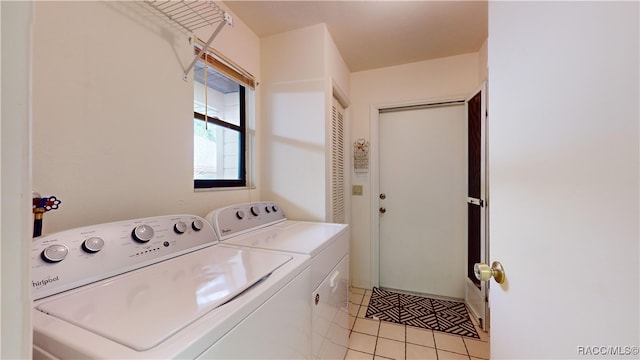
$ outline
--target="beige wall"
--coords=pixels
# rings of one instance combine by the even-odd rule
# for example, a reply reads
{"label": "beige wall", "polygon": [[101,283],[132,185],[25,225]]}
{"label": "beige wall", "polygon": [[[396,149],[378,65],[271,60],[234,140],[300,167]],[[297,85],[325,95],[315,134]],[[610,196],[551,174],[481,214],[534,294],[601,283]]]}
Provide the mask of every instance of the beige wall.
{"label": "beige wall", "polygon": [[[248,201],[258,194],[243,190],[194,192],[192,178],[193,154],[192,117],[193,85],[192,71],[187,82],[182,79],[183,71],[193,59],[192,48],[188,41],[188,36],[150,12],[148,6],[141,2],[38,2],[35,6],[34,26],[33,97],[33,181],[35,190],[46,196],[54,195],[63,201],[60,208],[45,215],[43,232],[47,233],[79,226],[131,218],[174,213],[191,213],[203,216],[212,209],[234,203]],[[225,26],[212,46],[259,78],[260,41],[237,17],[232,26]],[[207,40],[212,29],[202,29],[197,35]]]}
{"label": "beige wall", "polygon": [[478,65],[479,65],[478,69],[479,81],[483,81],[488,79],[488,44],[486,39],[478,52]]}
{"label": "beige wall", "polygon": [[[476,87],[481,77],[483,55],[472,54],[350,74],[324,25],[311,29],[313,41],[293,41],[300,53],[310,50],[319,57],[306,57],[299,61],[288,52],[278,54],[261,48],[261,41],[235,16],[233,27],[225,27],[212,46],[256,76],[260,83],[278,77],[285,95],[292,89],[298,94],[289,102],[277,97],[262,100],[262,86],[256,89],[257,149],[283,138],[293,148],[302,145],[313,155],[297,157],[298,163],[281,162],[279,167],[268,160],[258,161],[256,191],[239,190],[194,192],[192,182],[192,147],[191,120],[193,87],[192,80],[182,81],[182,71],[192,60],[188,36],[151,14],[144,4],[136,2],[38,2],[34,5],[32,89],[33,128],[32,165],[33,189],[45,195],[57,195],[63,202],[60,209],[45,214],[44,232],[49,233],[67,228],[127,218],[182,212],[204,215],[213,208],[260,198],[283,199],[279,189],[295,189],[292,197],[297,203],[284,203],[282,207],[301,217],[321,220],[326,217],[326,148],[316,146],[326,140],[327,116],[306,127],[305,121],[318,115],[298,103],[317,106],[326,111],[328,90],[337,86],[351,101],[347,116],[351,124],[347,147],[361,136],[373,142],[369,135],[369,108],[370,104],[393,103],[465,95]],[[370,177],[352,174],[354,184],[364,184],[364,197],[353,197],[352,279],[355,284],[366,287],[370,281]],[[260,119],[261,105],[289,110],[298,106],[288,125],[302,132],[289,137],[290,130]],[[306,173],[306,178],[276,186],[272,183],[281,169],[285,174]],[[280,62],[282,73],[266,71],[268,62]],[[325,190],[321,200],[308,199],[317,188]],[[309,171],[304,165],[309,161],[323,165]],[[197,35],[205,40],[211,32],[202,29]],[[318,68],[314,59],[324,59]],[[315,98],[314,92],[323,92],[322,97]],[[309,70],[307,59],[315,66]],[[3,294],[7,291],[3,280]],[[263,132],[272,132],[268,138]]]}
{"label": "beige wall", "polygon": [[[325,91],[326,135],[326,143],[331,144],[331,137],[332,125],[331,121],[333,105],[339,106],[345,109],[344,114],[344,163],[345,175],[344,203],[345,223],[350,223],[350,206],[349,186],[350,182],[348,169],[351,167],[349,135],[350,133],[350,108],[351,86],[350,79],[351,73],[348,67],[344,61],[327,28],[325,26],[325,49],[326,63]],[[333,216],[332,212],[333,208],[332,199],[333,191],[331,188],[331,181],[327,180],[325,198],[325,203],[330,205],[326,206],[326,212],[325,219],[333,222]],[[325,171],[329,179],[332,172],[332,164],[327,160]],[[331,153],[329,151],[326,156],[331,157]],[[334,97],[338,102],[334,102]]]}
{"label": "beige wall", "polygon": [[326,66],[325,72],[332,82],[332,85],[337,87],[345,96],[350,97],[351,89],[350,79],[351,73],[347,65],[344,61],[327,28],[324,26],[325,67]]}
{"label": "beige wall", "polygon": [[[370,106],[374,105],[379,106],[431,101],[445,99],[466,98],[477,88],[483,79],[479,73],[480,65],[483,61],[479,52],[391,67],[353,73],[351,77],[351,143],[362,137],[371,143],[370,151],[373,153],[378,145],[378,139],[372,137]],[[371,252],[372,231],[371,209],[377,209],[377,203],[372,203],[372,186],[374,173],[370,172],[366,174],[351,173],[351,184],[363,186],[363,196],[351,196],[351,281],[354,286],[368,287],[372,286],[372,270],[373,266]],[[370,161],[370,168],[378,166],[371,163],[377,160],[372,157]]]}
{"label": "beige wall", "polygon": [[330,215],[329,202],[330,187],[329,180],[329,138],[332,83],[336,84],[346,92],[349,88],[349,72],[323,23],[308,27],[263,38],[261,45],[263,79],[261,85],[264,93],[262,119],[264,141],[260,147],[263,185],[262,192],[263,198],[278,202],[289,218],[303,220],[326,221]]}

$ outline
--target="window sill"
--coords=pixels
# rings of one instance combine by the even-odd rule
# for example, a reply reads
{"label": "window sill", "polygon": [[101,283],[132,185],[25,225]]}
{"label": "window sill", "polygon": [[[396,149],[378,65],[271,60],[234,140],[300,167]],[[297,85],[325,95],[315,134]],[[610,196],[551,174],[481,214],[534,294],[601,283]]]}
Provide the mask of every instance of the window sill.
{"label": "window sill", "polygon": [[229,191],[250,190],[254,190],[257,188],[254,186],[243,186],[239,187],[221,187],[201,188],[193,188],[194,192],[204,192],[223,191]]}

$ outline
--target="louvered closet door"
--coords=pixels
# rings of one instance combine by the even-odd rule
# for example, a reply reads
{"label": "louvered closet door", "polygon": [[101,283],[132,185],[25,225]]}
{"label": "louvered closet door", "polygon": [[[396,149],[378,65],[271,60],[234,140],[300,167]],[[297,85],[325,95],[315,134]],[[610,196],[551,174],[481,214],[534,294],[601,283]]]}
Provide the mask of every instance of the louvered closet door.
{"label": "louvered closet door", "polygon": [[332,105],[331,138],[331,207],[332,211],[330,221],[338,223],[345,223],[345,165],[344,151],[345,123],[345,110],[335,97],[333,98]]}

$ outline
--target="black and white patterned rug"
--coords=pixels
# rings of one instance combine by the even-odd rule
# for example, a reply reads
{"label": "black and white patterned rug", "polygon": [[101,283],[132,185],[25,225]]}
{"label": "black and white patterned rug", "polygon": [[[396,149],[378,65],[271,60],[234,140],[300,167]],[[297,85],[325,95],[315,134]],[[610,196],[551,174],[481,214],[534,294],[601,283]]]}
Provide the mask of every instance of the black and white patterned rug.
{"label": "black and white patterned rug", "polygon": [[463,302],[450,301],[394,292],[373,287],[372,297],[367,308],[366,317],[443,332],[458,335],[479,339],[479,336]]}

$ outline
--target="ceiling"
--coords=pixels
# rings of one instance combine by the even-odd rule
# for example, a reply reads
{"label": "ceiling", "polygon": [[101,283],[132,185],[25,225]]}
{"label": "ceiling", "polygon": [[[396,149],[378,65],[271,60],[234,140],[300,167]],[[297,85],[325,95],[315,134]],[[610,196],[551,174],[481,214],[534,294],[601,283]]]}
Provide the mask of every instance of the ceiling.
{"label": "ceiling", "polygon": [[319,0],[293,1],[264,1],[228,0],[223,3],[261,38],[267,36],[321,23],[325,23],[333,39],[350,71],[354,72],[473,52],[478,51],[487,37],[487,0],[467,1],[450,1],[358,0],[329,1]]}

